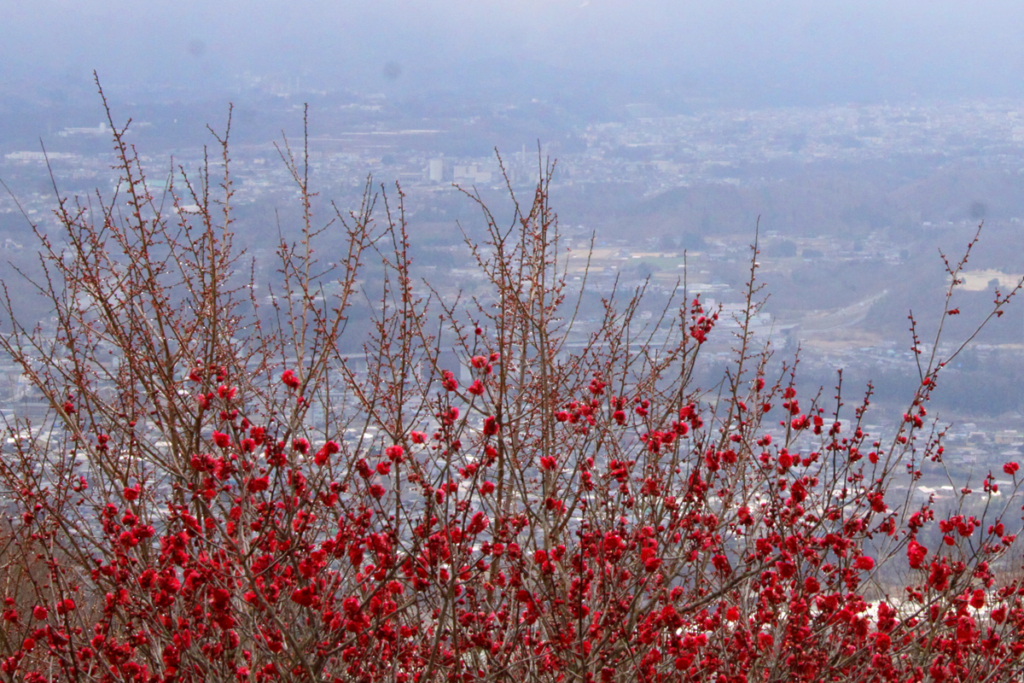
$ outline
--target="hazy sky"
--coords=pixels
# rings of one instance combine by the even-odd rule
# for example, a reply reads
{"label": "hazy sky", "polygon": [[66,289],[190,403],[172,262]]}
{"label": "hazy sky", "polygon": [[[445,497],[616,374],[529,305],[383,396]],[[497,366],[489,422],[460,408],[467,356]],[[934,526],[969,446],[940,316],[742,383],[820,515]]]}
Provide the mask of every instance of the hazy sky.
{"label": "hazy sky", "polygon": [[501,78],[503,69],[518,69],[537,81],[538,95],[545,95],[547,68],[571,73],[598,88],[612,75],[643,89],[675,88],[710,97],[728,90],[741,100],[804,101],[876,100],[899,97],[1020,96],[1024,91],[1024,5],[1021,1],[907,0],[722,0],[695,2],[676,0],[301,0],[289,1],[197,0],[0,0],[0,76],[10,83],[81,84],[95,68],[106,83],[119,86],[164,85],[222,88],[234,85],[241,71],[284,78],[300,77],[304,86],[425,91],[457,84],[469,88],[476,77]]}

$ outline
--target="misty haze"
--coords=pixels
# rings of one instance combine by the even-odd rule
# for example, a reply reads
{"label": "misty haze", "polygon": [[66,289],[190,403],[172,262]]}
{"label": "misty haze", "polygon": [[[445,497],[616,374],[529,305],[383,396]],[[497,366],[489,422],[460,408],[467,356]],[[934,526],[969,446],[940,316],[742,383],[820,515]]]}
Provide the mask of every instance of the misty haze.
{"label": "misty haze", "polygon": [[[72,195],[112,189],[110,136],[92,74],[96,70],[119,123],[132,119],[128,137],[162,183],[173,165],[196,169],[212,129],[223,130],[231,103],[237,222],[245,245],[257,254],[289,231],[287,176],[274,145],[283,133],[300,138],[303,106],[308,103],[312,178],[321,200],[352,203],[367,181],[403,187],[421,269],[450,268],[466,257],[456,221],[472,232],[479,215],[453,184],[500,203],[505,187],[495,148],[514,187],[527,188],[537,179],[538,155],[557,160],[553,197],[567,244],[582,249],[596,238],[592,274],[601,287],[633,287],[649,276],[652,310],[681,277],[685,251],[689,288],[728,306],[740,302],[748,248],[760,218],[761,272],[771,294],[763,320],[789,354],[801,345],[807,365],[821,364],[823,376],[804,379],[828,385],[830,368],[845,366],[849,378],[899,377],[908,348],[905,313],[934,314],[944,284],[937,250],[959,251],[982,220],[985,231],[967,297],[991,298],[980,284],[1024,272],[1018,245],[1024,215],[1021,173],[1024,163],[1022,8],[1014,3],[993,3],[978,11],[955,3],[891,3],[729,2],[709,6],[670,2],[339,3],[138,3],[45,1],[30,6],[8,3],[0,33],[0,175],[34,220],[47,224],[54,193],[42,153],[44,145],[59,192]],[[1010,378],[1023,361],[1021,323],[994,328],[971,352],[972,368],[946,396],[954,422],[960,411],[982,420],[1022,410],[1020,383]],[[0,199],[0,236],[9,255],[33,249],[28,226],[9,195]]]}

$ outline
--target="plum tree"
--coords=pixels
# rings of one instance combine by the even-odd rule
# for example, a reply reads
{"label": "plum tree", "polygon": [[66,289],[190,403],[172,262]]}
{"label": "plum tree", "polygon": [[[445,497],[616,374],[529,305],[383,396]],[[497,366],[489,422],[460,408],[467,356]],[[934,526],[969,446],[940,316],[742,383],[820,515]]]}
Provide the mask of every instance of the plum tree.
{"label": "plum tree", "polygon": [[[37,232],[43,275],[33,281],[54,322],[23,325],[7,297],[9,333],[0,342],[50,409],[44,419],[10,418],[0,468],[7,521],[2,530],[0,677],[12,681],[619,681],[1018,680],[1024,661],[1024,584],[996,569],[1018,567],[1017,463],[1005,464],[1012,491],[988,476],[975,492],[962,485],[952,511],[911,495],[923,470],[941,467],[943,433],[926,412],[948,358],[925,354],[915,325],[920,381],[893,436],[868,435],[862,421],[872,393],[847,410],[838,384],[835,403],[796,394],[794,361],[770,377],[771,346],[755,344],[749,322],[762,303],[754,241],[744,314],[730,332],[719,330],[719,313],[689,294],[649,323],[638,318],[642,292],[606,297],[603,317],[581,334],[577,314],[581,287],[571,287],[550,194],[550,165],[527,202],[512,192],[512,215],[503,221],[478,200],[488,236],[467,245],[487,291],[456,299],[415,293],[403,195],[367,192],[355,212],[315,216],[304,150],[280,147],[302,208],[298,239],[277,248],[280,282],[265,301],[234,244],[228,132],[215,137],[221,177],[208,166],[155,199],[138,156],[110,116],[122,183],[112,198],[56,198],[61,234]],[[362,354],[341,351],[361,275],[371,264],[381,286]],[[691,380],[704,348],[719,333],[732,343],[732,361],[718,386],[703,390]],[[326,255],[317,248],[326,231],[344,230],[345,249]],[[967,258],[945,264],[952,278],[945,313],[960,312],[949,304]],[[979,324],[999,316],[1016,291],[998,296]],[[976,499],[983,503],[977,516],[956,509]],[[898,497],[889,487],[901,476],[910,484]]]}

